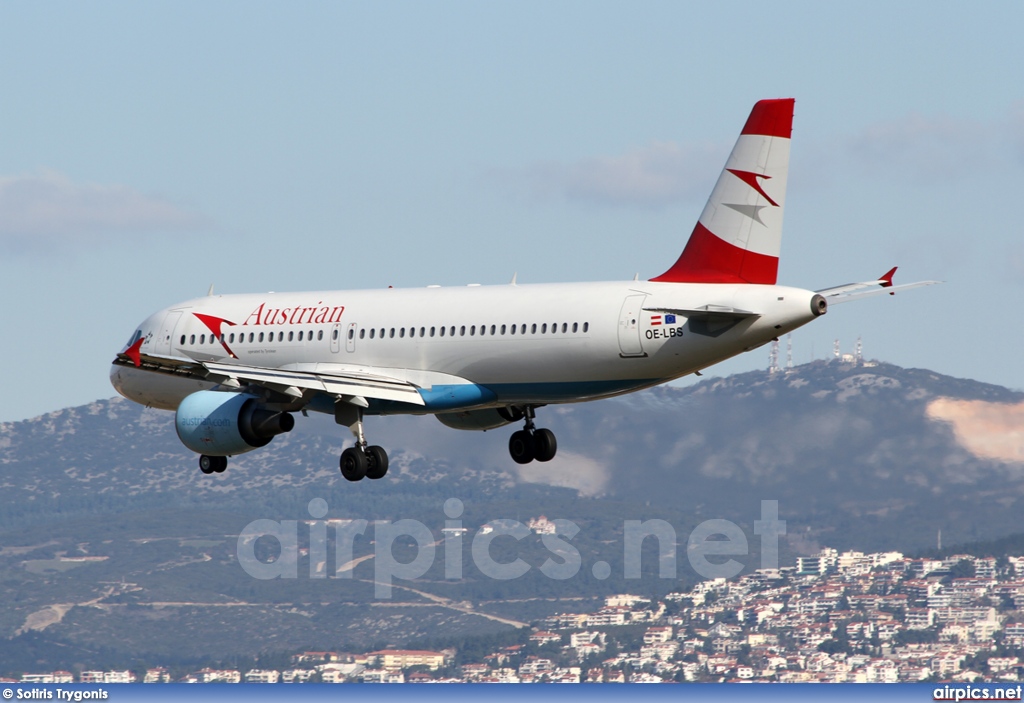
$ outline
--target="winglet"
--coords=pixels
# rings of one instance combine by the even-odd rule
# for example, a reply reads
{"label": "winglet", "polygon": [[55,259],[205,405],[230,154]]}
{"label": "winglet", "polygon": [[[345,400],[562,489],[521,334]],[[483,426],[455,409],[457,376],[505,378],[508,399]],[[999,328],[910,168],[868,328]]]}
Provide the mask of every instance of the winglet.
{"label": "winglet", "polygon": [[893,283],[892,279],[898,267],[894,267],[879,278],[882,287],[892,287]]}
{"label": "winglet", "polygon": [[130,347],[123,352],[133,363],[137,367],[141,367],[141,347],[146,338],[141,337],[133,343]]}

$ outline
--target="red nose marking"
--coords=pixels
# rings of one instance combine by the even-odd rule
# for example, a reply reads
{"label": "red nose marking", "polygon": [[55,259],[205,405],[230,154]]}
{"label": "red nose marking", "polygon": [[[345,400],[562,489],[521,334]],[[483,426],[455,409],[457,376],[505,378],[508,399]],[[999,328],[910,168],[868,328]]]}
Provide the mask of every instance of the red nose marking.
{"label": "red nose marking", "polygon": [[128,348],[124,353],[134,364],[137,368],[141,366],[141,354],[140,350],[145,338],[140,337],[137,341]]}

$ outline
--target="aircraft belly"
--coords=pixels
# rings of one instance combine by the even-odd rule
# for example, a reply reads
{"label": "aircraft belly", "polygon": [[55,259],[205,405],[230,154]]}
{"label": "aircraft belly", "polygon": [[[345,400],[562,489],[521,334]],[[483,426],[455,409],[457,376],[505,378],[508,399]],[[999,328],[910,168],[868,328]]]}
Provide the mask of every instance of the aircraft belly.
{"label": "aircraft belly", "polygon": [[112,365],[110,376],[111,383],[121,396],[146,406],[166,410],[175,410],[184,398],[195,392],[212,388],[215,384],[204,381],[160,374],[119,365]]}

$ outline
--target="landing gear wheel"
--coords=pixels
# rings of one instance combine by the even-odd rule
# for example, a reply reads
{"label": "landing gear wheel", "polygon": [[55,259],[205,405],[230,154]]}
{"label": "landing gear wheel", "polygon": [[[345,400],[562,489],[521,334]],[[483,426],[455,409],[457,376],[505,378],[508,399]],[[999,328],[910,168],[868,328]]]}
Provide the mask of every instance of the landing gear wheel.
{"label": "landing gear wheel", "polygon": [[340,470],[344,478],[349,481],[358,481],[364,478],[367,474],[368,462],[366,454],[357,447],[350,447],[342,452],[340,459]]}
{"label": "landing gear wheel", "polygon": [[387,473],[389,462],[387,453],[381,446],[370,446],[366,448],[365,454],[367,461],[366,477],[370,479],[379,479],[384,477]]}
{"label": "landing gear wheel", "polygon": [[201,455],[199,461],[200,470],[205,474],[222,473],[226,470],[228,462],[228,458],[223,456],[215,456]]}
{"label": "landing gear wheel", "polygon": [[526,430],[519,430],[512,434],[509,441],[509,452],[513,460],[519,464],[527,464],[533,461],[535,457],[535,444],[533,435]]}
{"label": "landing gear wheel", "polygon": [[555,457],[557,450],[557,442],[554,433],[547,429],[536,429],[533,435],[535,459],[540,462],[547,462]]}

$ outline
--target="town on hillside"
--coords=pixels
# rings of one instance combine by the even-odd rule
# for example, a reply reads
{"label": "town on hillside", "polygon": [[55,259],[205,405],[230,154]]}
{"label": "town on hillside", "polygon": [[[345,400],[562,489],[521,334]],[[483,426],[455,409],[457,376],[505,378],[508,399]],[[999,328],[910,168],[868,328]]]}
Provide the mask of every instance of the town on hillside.
{"label": "town on hillside", "polygon": [[737,578],[707,580],[689,590],[654,599],[628,594],[609,596],[597,612],[563,612],[541,620],[510,644],[477,654],[452,647],[438,651],[387,649],[362,653],[323,651],[295,652],[287,669],[206,669],[179,674],[166,667],[133,670],[27,673],[3,681],[15,683],[244,682],[276,683],[411,682],[644,682],[649,683],[702,681],[821,682],[1020,681],[1024,676],[1024,557],[976,557],[965,553],[942,559],[908,558],[899,552],[866,553],[825,548],[812,557],[801,557],[793,567],[757,571]]}

